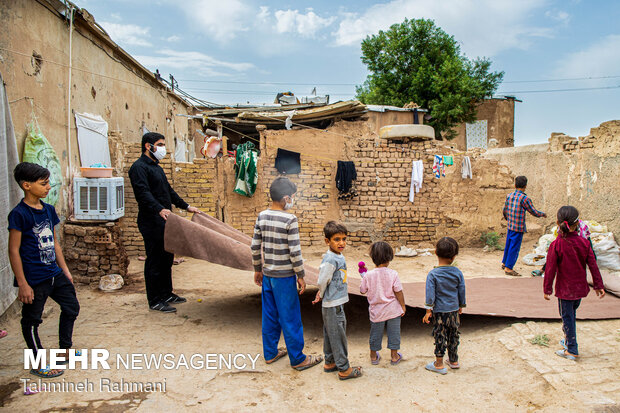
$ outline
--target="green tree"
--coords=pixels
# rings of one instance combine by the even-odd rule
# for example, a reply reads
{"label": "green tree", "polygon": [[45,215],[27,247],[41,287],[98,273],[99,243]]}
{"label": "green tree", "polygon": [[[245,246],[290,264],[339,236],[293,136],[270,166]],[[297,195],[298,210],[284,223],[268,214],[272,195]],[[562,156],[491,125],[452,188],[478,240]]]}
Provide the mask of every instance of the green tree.
{"label": "green tree", "polygon": [[412,101],[429,110],[432,118],[428,123],[435,128],[437,136],[442,133],[450,140],[455,134],[452,128],[462,122],[473,122],[476,116],[476,105],[480,100],[493,94],[502,80],[504,72],[490,72],[491,61],[486,58],[478,58],[471,60],[461,53],[460,47],[455,39],[436,26],[433,20],[421,19],[406,20],[402,23],[392,25],[389,30],[367,37],[362,43],[362,62],[366,64],[370,73],[363,85],[356,87],[357,97],[362,103],[401,106]]}

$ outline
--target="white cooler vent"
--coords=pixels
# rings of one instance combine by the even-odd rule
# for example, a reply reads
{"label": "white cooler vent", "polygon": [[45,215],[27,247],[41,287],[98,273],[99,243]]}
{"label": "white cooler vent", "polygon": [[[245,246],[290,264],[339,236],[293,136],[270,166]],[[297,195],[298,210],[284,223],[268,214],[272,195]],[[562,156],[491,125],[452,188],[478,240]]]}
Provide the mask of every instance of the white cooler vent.
{"label": "white cooler vent", "polygon": [[75,218],[79,220],[114,220],[124,216],[124,180],[120,177],[112,178],[74,178],[74,198]]}

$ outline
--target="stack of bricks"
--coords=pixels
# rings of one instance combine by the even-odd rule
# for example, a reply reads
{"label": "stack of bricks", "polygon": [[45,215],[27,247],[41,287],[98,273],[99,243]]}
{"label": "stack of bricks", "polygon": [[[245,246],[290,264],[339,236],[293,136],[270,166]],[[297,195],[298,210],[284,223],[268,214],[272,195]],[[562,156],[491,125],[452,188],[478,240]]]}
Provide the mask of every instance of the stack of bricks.
{"label": "stack of bricks", "polygon": [[64,254],[68,267],[76,283],[89,284],[93,282],[98,282],[101,276],[109,274],[119,274],[124,277],[127,275],[128,259],[124,246],[119,222],[111,222],[99,223],[91,221],[68,221],[64,226]]}

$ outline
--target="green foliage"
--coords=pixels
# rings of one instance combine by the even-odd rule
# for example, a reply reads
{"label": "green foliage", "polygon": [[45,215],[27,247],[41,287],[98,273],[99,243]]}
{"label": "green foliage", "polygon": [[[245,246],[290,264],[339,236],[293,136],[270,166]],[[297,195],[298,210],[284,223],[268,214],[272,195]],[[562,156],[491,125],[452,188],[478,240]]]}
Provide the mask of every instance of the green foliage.
{"label": "green foliage", "polygon": [[483,243],[491,248],[498,250],[502,250],[504,249],[499,242],[500,236],[497,232],[486,232],[488,233],[483,233],[480,237],[480,239]]}
{"label": "green foliage", "polygon": [[549,346],[550,338],[545,334],[541,335],[539,334],[532,338],[533,339],[528,340],[531,344],[536,345],[547,347]]}
{"label": "green foliage", "polygon": [[489,72],[491,61],[485,58],[470,60],[462,53],[456,40],[434,24],[434,20],[420,19],[406,20],[402,23],[392,25],[389,30],[367,37],[362,43],[362,62],[366,64],[370,73],[363,85],[356,87],[357,97],[362,103],[401,106],[412,101],[429,110],[432,118],[429,122],[435,129],[437,134],[443,132],[449,140],[456,135],[452,128],[462,122],[471,122],[475,120],[477,102],[492,95],[502,80],[504,72]]}

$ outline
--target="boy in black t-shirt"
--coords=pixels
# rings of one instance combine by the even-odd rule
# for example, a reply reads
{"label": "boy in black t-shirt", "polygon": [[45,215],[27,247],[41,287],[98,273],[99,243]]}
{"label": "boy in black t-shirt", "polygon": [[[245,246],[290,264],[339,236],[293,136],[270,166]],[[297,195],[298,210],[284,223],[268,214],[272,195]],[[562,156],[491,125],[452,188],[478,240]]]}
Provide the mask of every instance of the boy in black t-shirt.
{"label": "boy in black t-shirt", "polygon": [[[38,335],[38,330],[46,300],[49,296],[61,306],[59,325],[59,349],[66,349],[65,364],[68,357],[72,342],[73,325],[79,312],[79,304],[77,299],[72,277],[66,263],[54,229],[59,220],[54,207],[41,201],[50,191],[49,179],[50,171],[34,163],[24,162],[17,165],[13,176],[24,192],[24,198],[8,215],[9,242],[9,258],[15,278],[15,286],[19,287],[18,298],[23,304],[21,324],[24,338],[28,347],[35,351],[43,348]],[[47,368],[31,369],[31,373],[44,378],[60,377],[64,370],[51,370]]]}

